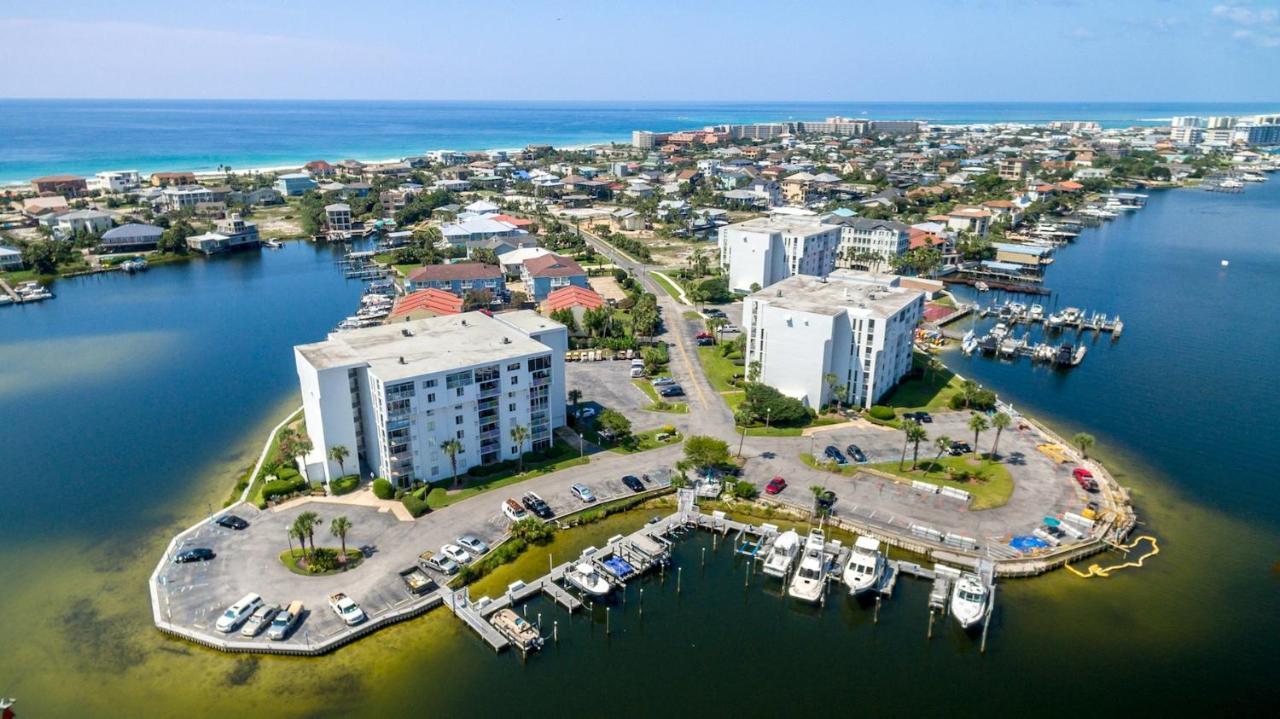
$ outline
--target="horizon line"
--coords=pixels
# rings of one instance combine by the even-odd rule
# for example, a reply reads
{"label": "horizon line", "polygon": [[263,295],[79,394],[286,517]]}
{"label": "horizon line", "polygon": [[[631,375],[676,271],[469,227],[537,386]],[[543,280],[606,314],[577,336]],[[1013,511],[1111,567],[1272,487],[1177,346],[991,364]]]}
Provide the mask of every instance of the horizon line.
{"label": "horizon line", "polygon": [[983,99],[962,100],[880,99],[734,99],[705,100],[673,98],[655,99],[616,99],[582,98],[530,99],[511,98],[495,99],[469,98],[387,98],[365,97],[339,98],[305,97],[143,97],[73,96],[0,96],[0,101],[172,101],[183,102],[216,101],[243,102],[256,101],[279,102],[434,102],[513,103],[666,103],[715,104],[754,103],[781,104],[824,104],[845,103],[957,105],[962,104],[1076,104],[1123,105],[1158,104],[1280,104],[1280,100],[1201,100],[1179,99],[1105,100],[1075,99],[1047,100]]}

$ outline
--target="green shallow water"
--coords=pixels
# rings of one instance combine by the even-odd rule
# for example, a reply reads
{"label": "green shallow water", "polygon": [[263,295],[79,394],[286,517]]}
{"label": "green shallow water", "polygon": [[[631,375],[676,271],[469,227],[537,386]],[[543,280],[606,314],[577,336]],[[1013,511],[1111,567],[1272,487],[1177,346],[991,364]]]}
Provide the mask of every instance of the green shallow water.
{"label": "green shallow water", "polygon": [[[1280,632],[1280,552],[1273,481],[1258,458],[1275,453],[1269,427],[1276,410],[1265,353],[1275,342],[1249,335],[1219,370],[1184,352],[1191,327],[1195,343],[1235,329],[1181,315],[1179,342],[1153,317],[1136,316],[1121,342],[1091,352],[1080,373],[1042,375],[1023,365],[955,364],[1066,433],[1085,427],[1099,436],[1099,451],[1134,494],[1145,532],[1158,536],[1162,552],[1144,568],[1086,581],[1065,573],[1002,584],[987,653],[947,623],[925,641],[927,584],[905,579],[873,624],[871,611],[837,595],[820,611],[784,600],[758,576],[743,588],[743,567],[724,547],[700,566],[707,535],[694,536],[676,552],[683,592],[652,577],[633,585],[608,615],[612,635],[605,637],[603,608],[575,618],[537,601],[528,610],[559,621],[560,644],[523,663],[513,654],[496,655],[445,611],[408,621],[319,659],[247,658],[218,654],[162,635],[151,626],[146,581],[169,537],[221,502],[234,479],[255,458],[266,430],[297,404],[289,345],[318,337],[353,307],[360,288],[339,278],[325,249],[294,245],[280,251],[156,269],[144,276],[87,278],[58,284],[59,298],[41,307],[0,310],[0,453],[6,464],[0,479],[0,693],[19,697],[19,717],[367,716],[544,714],[646,716],[657,713],[771,716],[796,713],[808,698],[823,712],[871,711],[878,715],[1096,712],[1105,715],[1269,714],[1280,697],[1274,678]],[[1224,221],[1220,203],[1246,199],[1236,214],[1275,217],[1274,187],[1259,199],[1175,194],[1114,228],[1129,234],[1084,239],[1059,256],[1064,304],[1099,306],[1147,299],[1148,291],[1089,295],[1092,278],[1067,276],[1073,261],[1090,268],[1093,251],[1151,251],[1142,242],[1159,242],[1174,257],[1203,250],[1180,248],[1176,235],[1144,240],[1143,212],[1160,222]],[[549,551],[559,558],[641,525],[654,511],[622,514],[557,539],[483,581],[477,594],[542,572]],[[1277,252],[1272,242],[1229,251],[1243,269],[1229,278],[1247,298],[1215,293],[1213,313],[1279,305],[1267,271]],[[1226,393],[1219,403],[1199,403],[1206,382]],[[1102,264],[1117,276],[1134,266]],[[1259,421],[1237,422],[1241,408]]]}

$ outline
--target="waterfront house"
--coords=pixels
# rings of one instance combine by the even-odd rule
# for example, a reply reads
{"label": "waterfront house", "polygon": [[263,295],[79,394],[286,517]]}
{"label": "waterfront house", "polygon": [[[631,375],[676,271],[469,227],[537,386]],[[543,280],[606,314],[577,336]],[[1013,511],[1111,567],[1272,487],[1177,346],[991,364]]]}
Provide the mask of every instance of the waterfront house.
{"label": "waterfront house", "polygon": [[161,205],[165,211],[174,212],[189,209],[194,209],[200,204],[214,202],[212,191],[200,185],[182,185],[180,186],[166,186],[161,193]]}
{"label": "waterfront house", "polygon": [[188,247],[204,254],[209,255],[244,248],[255,247],[261,244],[257,224],[245,222],[239,214],[234,214],[217,222],[214,231],[186,238]]}
{"label": "waterfront house", "polygon": [[1021,265],[1038,269],[1041,265],[1046,264],[1052,251],[1051,247],[1010,243],[993,243],[996,253],[995,261],[1000,262]]}
{"label": "waterfront house", "polygon": [[499,266],[475,262],[459,262],[449,264],[429,265],[411,270],[406,279],[406,287],[410,292],[431,288],[443,290],[461,297],[472,291],[489,291],[497,300],[505,300],[507,296],[505,278]]}
{"label": "waterfront house", "polygon": [[335,167],[326,161],[322,160],[315,160],[309,162],[304,166],[304,170],[313,178],[320,177],[329,177],[334,175],[338,171]]}
{"label": "waterfront house", "polygon": [[109,171],[96,173],[95,177],[88,180],[88,189],[111,193],[122,193],[139,188],[141,184],[141,177],[137,171],[129,170],[125,171]]}
{"label": "waterfront house", "polygon": [[521,277],[530,298],[537,302],[544,301],[553,290],[572,285],[589,289],[586,271],[573,259],[554,254],[548,254],[527,260],[523,264]]}
{"label": "waterfront house", "polygon": [[97,210],[78,210],[58,215],[53,230],[54,237],[58,239],[68,239],[79,233],[99,234],[111,228],[113,223],[111,215]]}
{"label": "waterfront house", "polygon": [[450,292],[435,288],[428,288],[402,296],[396,300],[388,319],[403,321],[446,315],[458,314],[463,311],[464,303],[462,298]]}
{"label": "waterfront house", "polygon": [[947,216],[947,228],[957,231],[967,232],[981,236],[985,236],[989,229],[992,218],[991,210],[979,207],[965,206],[953,209]]}
{"label": "waterfront house", "polygon": [[87,192],[87,181],[82,177],[71,175],[51,175],[32,179],[31,184],[36,194],[51,193],[74,197]]}
{"label": "waterfront house", "polygon": [[286,173],[278,176],[274,185],[276,190],[286,197],[295,196],[299,196],[310,190],[315,188],[317,184],[310,176],[304,173]]}
{"label": "waterfront house", "polygon": [[16,249],[0,246],[0,271],[11,271],[20,270],[23,266],[22,253]]}
{"label": "waterfront house", "polygon": [[154,187],[166,187],[188,185],[192,185],[196,183],[196,178],[193,172],[157,172],[150,175],[150,184]]}
{"label": "waterfront house", "polygon": [[347,232],[352,229],[352,214],[350,206],[344,203],[333,203],[325,206],[326,220],[327,227],[330,231]]}
{"label": "waterfront house", "polygon": [[100,252],[117,252],[121,251],[155,249],[163,233],[163,229],[154,225],[138,223],[130,223],[108,230],[100,236]]}

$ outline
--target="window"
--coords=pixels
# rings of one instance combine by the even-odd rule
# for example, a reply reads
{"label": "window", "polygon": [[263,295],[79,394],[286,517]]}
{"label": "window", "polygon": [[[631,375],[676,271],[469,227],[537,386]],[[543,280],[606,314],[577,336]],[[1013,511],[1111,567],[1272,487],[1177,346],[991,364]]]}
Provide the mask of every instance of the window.
{"label": "window", "polygon": [[473,383],[473,376],[471,370],[466,370],[454,373],[446,375],[446,387],[450,389],[460,388],[469,385]]}
{"label": "window", "polygon": [[464,395],[465,389],[462,387],[458,387],[455,391],[456,396],[459,397],[463,397]]}
{"label": "window", "polygon": [[511,378],[511,383],[514,385],[518,385],[519,381],[519,375],[512,375]]}
{"label": "window", "polygon": [[456,434],[456,438],[460,440],[464,438],[464,430],[457,430]]}
{"label": "window", "polygon": [[512,363],[507,365],[507,371],[519,371],[521,366],[519,362],[515,362],[517,363]]}
{"label": "window", "polygon": [[514,403],[509,404],[509,405],[508,411],[511,412],[515,412],[517,405]]}
{"label": "window", "polygon": [[425,381],[424,381],[423,385],[424,389],[428,389],[436,387],[439,381],[435,379],[430,379]]}
{"label": "window", "polygon": [[463,417],[459,415],[460,416],[455,416],[455,425],[459,425],[463,423]]}
{"label": "window", "polygon": [[426,403],[434,403],[436,400],[436,393],[428,393],[426,397]]}

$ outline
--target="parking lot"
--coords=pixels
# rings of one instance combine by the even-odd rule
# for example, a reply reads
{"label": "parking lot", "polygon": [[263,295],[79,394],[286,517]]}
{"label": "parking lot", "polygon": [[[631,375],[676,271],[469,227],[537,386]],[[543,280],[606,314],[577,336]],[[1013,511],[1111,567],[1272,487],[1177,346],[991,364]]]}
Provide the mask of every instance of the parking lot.
{"label": "parking lot", "polygon": [[[501,502],[532,490],[543,496],[558,516],[587,506],[569,491],[575,481],[588,485],[601,503],[634,494],[620,482],[623,474],[650,475],[650,489],[667,481],[667,469],[678,459],[679,445],[637,455],[599,454],[588,464],[528,480],[515,487],[499,489],[428,514],[414,521],[400,521],[388,510],[367,506],[310,502],[277,511],[263,510],[242,503],[229,511],[249,521],[249,528],[240,531],[225,529],[209,522],[183,537],[175,551],[206,546],[218,555],[211,561],[177,565],[166,555],[157,574],[156,592],[162,620],[217,639],[242,639],[239,634],[219,635],[213,624],[225,608],[249,592],[259,593],[267,604],[282,606],[299,599],[308,610],[297,630],[284,642],[272,642],[262,634],[249,641],[303,647],[336,637],[348,629],[326,604],[329,594],[345,591],[373,621],[416,601],[397,573],[415,565],[420,552],[434,550],[464,534],[474,534],[492,547],[506,534],[509,521],[501,514]],[[287,549],[288,529],[301,511],[314,511],[322,521],[315,534],[316,546],[338,547],[338,540],[327,532],[332,517],[347,516],[353,526],[347,537],[347,548],[360,550],[366,555],[360,566],[348,573],[319,577],[294,574],[279,561],[278,555]],[[447,579],[432,572],[437,583]]]}
{"label": "parking lot", "polygon": [[[581,405],[592,407],[597,414],[605,408],[617,410],[631,420],[634,430],[643,430],[666,424],[672,424],[684,431],[688,414],[649,411],[645,408],[653,402],[644,392],[635,386],[630,375],[630,362],[623,360],[604,360],[592,362],[566,362],[566,385],[568,390],[579,389],[583,394]],[[683,363],[671,362],[670,371],[662,374],[672,376],[680,385],[685,386]],[[686,396],[670,398],[674,402],[689,402]]]}

